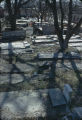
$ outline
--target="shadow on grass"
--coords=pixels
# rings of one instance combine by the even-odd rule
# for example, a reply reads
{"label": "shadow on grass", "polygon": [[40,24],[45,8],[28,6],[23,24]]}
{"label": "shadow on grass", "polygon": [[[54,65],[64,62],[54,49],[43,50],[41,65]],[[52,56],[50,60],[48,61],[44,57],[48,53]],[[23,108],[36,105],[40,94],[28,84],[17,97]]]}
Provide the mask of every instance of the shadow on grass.
{"label": "shadow on grass", "polygon": [[[58,88],[60,86],[56,83],[55,78],[56,80],[56,67],[58,59],[57,61],[57,59],[55,60],[51,63],[51,67],[50,71],[49,76],[48,88],[51,88],[51,82],[55,84],[53,85],[57,84]],[[70,60],[69,58],[69,62],[70,62],[75,73],[77,78],[78,78],[79,82],[77,92],[80,88],[81,83],[82,85],[82,79],[80,75],[80,71],[78,69],[74,60]],[[22,83],[27,79],[25,75],[24,76],[24,72],[23,74],[22,71],[15,65],[17,64],[12,64],[12,61],[13,58],[10,56],[9,63],[13,65],[11,66],[13,66],[12,71],[11,69],[11,73],[13,73],[15,70],[19,72],[19,74],[20,72],[23,80],[21,83]],[[10,86],[16,87],[17,86],[13,86],[12,81],[12,75],[13,74],[9,74],[9,80],[8,89],[7,87],[6,91],[10,91]],[[3,107],[5,102],[6,102],[7,99],[9,94],[7,92],[6,94],[5,92],[4,97],[0,105],[0,107]],[[19,62],[22,63],[26,62],[24,60],[19,58]],[[27,64],[31,66],[31,67],[35,67],[35,66],[29,63]],[[19,103],[18,106],[16,102],[16,105],[21,109],[22,109]],[[63,59],[61,64],[65,65],[64,64],[64,59]],[[9,42],[9,46],[11,46],[11,48],[12,48],[12,44],[10,43]],[[58,58],[58,56],[60,52],[61,51],[58,51],[57,56]],[[46,111],[47,115],[49,112],[50,111]],[[0,119],[2,115],[1,116],[1,111],[0,114]],[[12,49],[12,53],[13,53],[13,49]],[[71,57],[71,54],[70,55]],[[76,95],[77,97],[77,94]],[[47,106],[48,108],[48,105]]]}

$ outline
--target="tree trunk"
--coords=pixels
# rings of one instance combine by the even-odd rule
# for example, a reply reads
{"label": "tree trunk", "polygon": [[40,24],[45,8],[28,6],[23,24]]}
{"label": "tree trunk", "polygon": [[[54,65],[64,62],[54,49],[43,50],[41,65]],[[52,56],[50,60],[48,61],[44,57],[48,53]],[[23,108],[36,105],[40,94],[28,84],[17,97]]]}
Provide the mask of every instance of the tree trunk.
{"label": "tree trunk", "polygon": [[0,34],[1,32],[1,20],[0,22]]}
{"label": "tree trunk", "polygon": [[16,30],[16,19],[15,18],[10,20],[11,28],[12,31]]}

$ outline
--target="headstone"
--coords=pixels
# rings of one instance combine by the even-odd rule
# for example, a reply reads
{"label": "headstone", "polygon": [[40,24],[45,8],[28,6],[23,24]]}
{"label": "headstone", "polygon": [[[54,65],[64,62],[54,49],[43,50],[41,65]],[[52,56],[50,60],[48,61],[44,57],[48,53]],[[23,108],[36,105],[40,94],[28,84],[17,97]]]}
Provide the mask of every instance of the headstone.
{"label": "headstone", "polygon": [[66,102],[63,95],[62,91],[58,88],[56,89],[51,89],[49,90],[49,94],[53,107],[55,107],[65,105],[66,107]]}
{"label": "headstone", "polygon": [[73,116],[75,116],[75,119],[80,120],[82,120],[82,107],[75,107],[74,109],[73,107],[72,113],[73,111]]}
{"label": "headstone", "polygon": [[63,93],[67,103],[70,103],[71,101],[71,97],[72,89],[69,84],[65,84],[64,87]]}
{"label": "headstone", "polygon": [[29,36],[33,35],[33,27],[27,27],[26,31],[26,35]]}
{"label": "headstone", "polygon": [[9,40],[9,39],[13,40],[18,39],[25,39],[26,35],[26,31],[22,30],[18,30],[20,31],[15,31],[3,32],[2,34],[2,38],[5,39]]}
{"label": "headstone", "polygon": [[54,25],[47,25],[43,26],[43,34],[46,35],[50,35],[51,33],[51,35],[55,33],[55,30]]}

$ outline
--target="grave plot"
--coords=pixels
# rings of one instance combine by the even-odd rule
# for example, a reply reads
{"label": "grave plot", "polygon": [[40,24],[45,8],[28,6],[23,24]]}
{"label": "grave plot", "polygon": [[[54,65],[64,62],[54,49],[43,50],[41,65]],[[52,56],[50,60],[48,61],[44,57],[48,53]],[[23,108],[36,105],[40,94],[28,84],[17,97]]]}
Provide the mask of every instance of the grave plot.
{"label": "grave plot", "polygon": [[26,41],[22,42],[16,42],[2,43],[0,44],[1,50],[1,54],[20,54],[28,52],[32,52],[32,49],[30,48],[30,44]]}
{"label": "grave plot", "polygon": [[17,42],[5,43],[1,43],[0,46],[2,50],[11,49],[11,50],[14,49],[24,49],[26,47],[30,47],[30,45],[27,41],[25,42]]}
{"label": "grave plot", "polygon": [[[31,91],[33,90],[22,91],[2,92],[0,94],[0,99],[1,97],[0,102],[1,114],[1,118],[2,120],[7,119],[12,120],[13,118],[16,119],[16,118],[21,119],[19,118],[23,119],[26,118],[28,119],[35,118],[35,119],[40,117],[42,118],[47,117],[53,119],[51,118],[56,118],[57,116],[57,112],[55,108],[53,108],[53,107],[50,100],[48,96],[49,94],[49,90],[51,89],[46,89],[44,90],[37,90]],[[63,110],[64,114],[67,113],[65,109]],[[63,112],[62,111],[62,110],[58,112],[58,114]],[[4,102],[3,104],[3,100],[5,101]],[[5,97],[6,96],[8,97],[5,98]],[[6,99],[4,100],[5,99],[4,98]]]}
{"label": "grave plot", "polygon": [[78,43],[69,43],[70,48],[71,46],[74,47],[82,47],[82,43],[80,42]]}
{"label": "grave plot", "polygon": [[75,47],[78,51],[82,51],[82,47]]}
{"label": "grave plot", "polygon": [[9,83],[14,84],[18,84],[26,81],[29,82],[29,76],[28,78],[27,74],[21,75],[23,74],[15,74],[17,73],[11,74],[5,73],[4,75],[3,72],[0,76],[0,85],[7,84],[8,86]]}
{"label": "grave plot", "polygon": [[32,40],[33,44],[39,44],[44,43],[42,44],[47,43],[52,43],[56,42],[57,39],[53,40],[54,39],[34,39]]}
{"label": "grave plot", "polygon": [[38,39],[46,39],[57,38],[57,35],[43,35],[41,36],[32,36],[31,39],[35,39],[33,38]]}
{"label": "grave plot", "polygon": [[47,60],[60,59],[81,59],[81,56],[77,53],[71,52],[71,54],[67,54],[61,53],[57,54],[59,53],[38,53],[37,58],[40,60]]}
{"label": "grave plot", "polygon": [[[64,63],[58,63],[56,64],[56,68],[69,70],[73,70],[73,69],[82,71],[82,63],[78,63],[72,64],[69,62],[68,63],[66,62]],[[55,64],[54,65],[55,67]]]}
{"label": "grave plot", "polygon": [[0,66],[0,73],[12,73],[10,74],[15,73],[21,73],[19,74],[25,73],[29,73],[30,71],[30,73],[35,70],[34,68],[29,65],[24,63],[23,64],[19,63],[21,64],[17,63],[19,64],[3,64],[5,65],[0,64],[1,68]]}

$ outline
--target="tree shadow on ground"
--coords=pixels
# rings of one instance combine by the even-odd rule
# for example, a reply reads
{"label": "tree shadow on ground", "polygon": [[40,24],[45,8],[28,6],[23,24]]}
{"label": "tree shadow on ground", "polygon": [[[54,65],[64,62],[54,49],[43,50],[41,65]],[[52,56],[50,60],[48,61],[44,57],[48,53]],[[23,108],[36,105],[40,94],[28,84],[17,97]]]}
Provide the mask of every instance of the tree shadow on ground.
{"label": "tree shadow on ground", "polygon": [[[16,66],[17,65],[12,63],[14,52],[13,54],[13,50],[12,43],[9,43],[8,47],[12,48],[11,49],[10,51],[8,48],[9,52],[9,64],[13,65],[12,66],[12,68],[9,75],[9,79],[8,86],[5,91],[7,91],[3,93],[5,94],[4,95],[0,103],[0,109],[4,106],[4,104],[9,96],[9,93],[7,92],[12,91],[10,89],[11,86],[16,88],[17,91],[18,89],[16,87],[17,84],[22,83],[26,80],[27,81],[29,82],[30,78],[28,80],[27,78],[23,72],[24,71],[22,71]],[[19,82],[14,85],[12,83],[12,74],[14,71],[18,71],[16,72],[20,73],[21,76],[23,80],[22,82]],[[2,115],[1,110],[0,111],[0,120],[1,120]],[[19,59],[20,63],[22,63],[23,61],[23,63],[25,62],[21,59]],[[30,64],[26,64],[32,67],[36,67],[34,66],[33,65],[29,63]],[[15,105],[19,107],[22,109],[21,107],[23,106],[18,105],[18,103]],[[21,90],[20,88],[19,90]],[[11,54],[12,54],[12,55],[11,56]]]}

